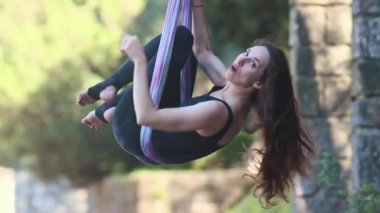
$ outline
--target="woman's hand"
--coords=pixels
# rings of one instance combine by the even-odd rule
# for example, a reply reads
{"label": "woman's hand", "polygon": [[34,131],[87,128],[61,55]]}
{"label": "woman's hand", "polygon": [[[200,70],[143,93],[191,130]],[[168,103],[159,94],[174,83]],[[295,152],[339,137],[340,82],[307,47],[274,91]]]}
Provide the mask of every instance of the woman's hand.
{"label": "woman's hand", "polygon": [[121,45],[121,51],[122,51],[126,54],[135,62],[143,60],[146,61],[146,57],[144,51],[143,46],[136,35],[132,35],[125,33],[122,38]]}

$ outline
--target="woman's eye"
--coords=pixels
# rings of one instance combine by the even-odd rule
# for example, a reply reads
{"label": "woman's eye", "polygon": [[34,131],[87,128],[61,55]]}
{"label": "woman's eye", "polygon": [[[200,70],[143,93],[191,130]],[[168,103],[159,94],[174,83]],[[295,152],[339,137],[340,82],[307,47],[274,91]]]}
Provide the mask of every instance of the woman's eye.
{"label": "woman's eye", "polygon": [[249,54],[249,52],[247,51],[245,51],[245,56],[248,56]]}
{"label": "woman's eye", "polygon": [[253,68],[256,68],[256,63],[257,62],[253,61],[252,60],[251,65]]}

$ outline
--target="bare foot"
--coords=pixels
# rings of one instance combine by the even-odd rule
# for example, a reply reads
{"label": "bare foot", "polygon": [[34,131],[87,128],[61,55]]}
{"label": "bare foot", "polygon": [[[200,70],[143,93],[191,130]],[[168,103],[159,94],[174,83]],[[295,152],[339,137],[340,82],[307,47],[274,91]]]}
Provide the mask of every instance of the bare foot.
{"label": "bare foot", "polygon": [[110,102],[113,101],[117,94],[117,89],[113,86],[109,86],[107,87],[103,90],[102,90],[100,94],[100,98],[106,102]]}
{"label": "bare foot", "polygon": [[110,108],[104,112],[104,116],[103,114],[105,120],[109,123],[111,123],[113,119],[116,107],[111,107],[113,108]]}
{"label": "bare foot", "polygon": [[87,89],[86,91],[82,91],[77,97],[76,103],[78,104],[76,105],[83,106],[89,104],[91,104],[95,102],[96,100],[90,97],[88,94]]}
{"label": "bare foot", "polygon": [[[117,89],[113,86],[109,86],[102,90],[99,96],[101,97],[99,98],[105,101],[105,102],[109,102],[113,100],[116,97],[117,93]],[[84,106],[95,102],[97,101],[88,95],[88,90],[84,90],[86,91],[82,91],[77,97],[76,103],[80,106]]]}
{"label": "bare foot", "polygon": [[[82,123],[89,128],[98,130],[99,129],[103,126],[104,122],[96,116],[95,111],[90,111],[87,116],[82,119]],[[111,107],[104,112],[104,119],[109,123],[111,123],[112,122],[116,107]]]}
{"label": "bare foot", "polygon": [[89,112],[87,116],[82,119],[82,124],[83,124],[88,127],[92,129],[96,129],[97,130],[102,127],[103,123],[103,121],[99,119],[96,115],[94,110],[90,112]]}

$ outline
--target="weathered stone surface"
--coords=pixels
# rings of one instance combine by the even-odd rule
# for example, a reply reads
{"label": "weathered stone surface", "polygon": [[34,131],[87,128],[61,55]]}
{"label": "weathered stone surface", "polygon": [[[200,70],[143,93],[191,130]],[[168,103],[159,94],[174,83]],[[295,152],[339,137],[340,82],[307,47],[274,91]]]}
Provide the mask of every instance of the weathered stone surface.
{"label": "weathered stone surface", "polygon": [[138,212],[138,181],[128,181],[124,178],[118,177],[114,177],[101,182],[95,183],[91,185],[88,189],[88,204],[89,208],[88,211],[93,213],[112,212],[118,213],[125,212],[127,208],[129,212]]}
{"label": "weathered stone surface", "polygon": [[359,189],[361,184],[365,182],[375,184],[378,190],[380,190],[380,129],[358,129],[354,131],[353,138],[353,170],[352,168],[353,183],[355,188]]}
{"label": "weathered stone surface", "polygon": [[380,59],[380,17],[358,17],[354,19],[354,23],[355,27],[353,33],[353,54],[354,58],[359,58],[363,57]]}
{"label": "weathered stone surface", "polygon": [[307,119],[308,125],[311,131],[311,135],[317,145],[319,152],[319,158],[314,163],[314,175],[308,179],[296,179],[295,187],[294,200],[295,207],[292,212],[306,213],[309,212],[330,212],[333,210],[340,210],[346,205],[346,201],[340,196],[336,192],[347,187],[345,181],[340,181],[331,187],[328,187],[319,180],[318,175],[323,167],[321,160],[325,153],[334,156],[337,160],[340,166],[338,175],[347,176],[350,174],[351,168],[351,143],[348,131],[349,125],[348,118],[336,118],[332,117],[327,119],[317,118]]}
{"label": "weathered stone surface", "polygon": [[346,45],[339,45],[331,46],[322,45],[318,46],[307,47],[301,46],[292,48],[291,53],[291,69],[294,75],[305,76],[328,75],[337,75],[346,74],[350,73],[351,59],[351,50],[350,46]]}
{"label": "weathered stone surface", "polygon": [[317,213],[322,212],[326,213],[335,212],[342,212],[343,209],[347,204],[346,200],[339,196],[337,192],[339,189],[338,187],[334,187],[328,188],[319,183],[319,181],[315,179],[311,179],[305,180],[298,179],[295,184],[295,191],[293,199],[293,204],[294,208],[292,210],[293,213]]}
{"label": "weathered stone surface", "polygon": [[295,92],[297,98],[300,103],[301,109],[304,115],[313,117],[318,116],[328,117],[329,116],[343,116],[348,114],[350,106],[351,100],[351,93],[352,81],[351,76],[347,75],[340,75],[342,76],[330,77],[319,77],[315,78],[301,77],[296,77],[294,81]]}
{"label": "weathered stone surface", "polygon": [[71,185],[68,179],[63,177],[55,180],[48,183],[44,182],[29,171],[25,170],[15,172],[13,179],[14,183],[13,187],[15,200],[14,211],[10,212],[26,212],[30,213],[51,212],[75,212],[82,213],[87,212],[86,200],[87,196],[87,191],[84,189],[74,189]]}
{"label": "weathered stone surface", "polygon": [[353,102],[352,107],[352,113],[351,124],[352,128],[365,127],[371,127],[380,128],[380,97],[373,97],[375,98],[370,98],[358,99]]}
{"label": "weathered stone surface", "polygon": [[290,0],[290,4],[293,5],[323,5],[340,4],[350,4],[351,2],[351,0]]}
{"label": "weathered stone surface", "polygon": [[355,15],[366,14],[380,14],[380,1],[376,0],[353,0],[352,4],[352,8],[353,12]]}
{"label": "weathered stone surface", "polygon": [[326,0],[329,2],[327,3],[331,5],[342,4],[351,4],[352,0]]}
{"label": "weathered stone surface", "polygon": [[376,94],[380,94],[380,61],[376,60],[360,59],[361,60],[356,60],[354,68],[354,79],[355,79],[358,91],[355,93],[363,94],[367,96],[371,96]]}
{"label": "weathered stone surface", "polygon": [[201,212],[214,213],[224,212],[248,192],[250,184],[250,179],[241,177],[245,171],[236,169],[238,170],[200,171],[188,171],[182,172],[178,171],[172,172],[168,171],[154,172],[146,172],[130,177],[113,177],[90,187],[89,192],[89,207],[88,212],[95,213],[111,212],[114,213],[130,212],[137,213],[156,212],[165,213],[199,213]]}
{"label": "weathered stone surface", "polygon": [[311,44],[323,44],[324,42],[326,23],[325,15],[326,13],[325,7],[321,6],[305,6],[301,7],[293,8],[291,10],[290,17],[291,21],[290,26],[290,35],[289,42],[291,46],[297,46],[301,45],[305,46]]}
{"label": "weathered stone surface", "polygon": [[349,121],[347,117],[341,118],[329,117],[331,118],[310,118],[306,120],[312,137],[315,141],[317,145],[318,149],[320,153],[331,153],[336,156],[342,161],[341,166],[346,170],[348,170],[350,165],[349,161],[345,163],[345,159],[349,159],[352,154],[351,149],[351,143],[348,131],[349,127]]}
{"label": "weathered stone surface", "polygon": [[326,5],[328,1],[329,0],[291,0],[288,2],[292,5]]}
{"label": "weathered stone surface", "polygon": [[294,87],[296,96],[300,104],[301,110],[304,115],[313,117],[318,116],[319,112],[319,91],[320,91],[318,82],[313,78],[298,77],[300,78],[295,78],[294,83]]}
{"label": "weathered stone surface", "polygon": [[352,117],[351,122],[352,130],[353,158],[352,181],[354,191],[360,190],[363,184],[373,183],[380,192],[380,84],[380,26],[380,1],[376,0],[353,0],[354,23],[353,40],[353,55],[355,59],[354,68],[355,86],[354,96],[356,97],[352,105]]}
{"label": "weathered stone surface", "polygon": [[326,11],[327,17],[326,15],[327,20],[326,25],[326,42],[329,44],[349,44],[351,43],[352,25],[352,13],[350,5],[335,5],[337,6],[333,6],[327,7]]}
{"label": "weathered stone surface", "polygon": [[320,104],[321,114],[325,116],[341,116],[348,115],[350,107],[351,101],[351,96],[352,80],[351,76],[347,75],[340,75],[342,76],[323,78],[319,80],[322,89],[320,90],[321,102]]}

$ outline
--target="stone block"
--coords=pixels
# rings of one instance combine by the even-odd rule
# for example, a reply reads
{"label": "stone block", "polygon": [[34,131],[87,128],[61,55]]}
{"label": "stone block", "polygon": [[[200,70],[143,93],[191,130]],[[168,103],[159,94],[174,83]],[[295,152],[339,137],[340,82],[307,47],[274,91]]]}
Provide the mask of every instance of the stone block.
{"label": "stone block", "polygon": [[380,94],[380,61],[376,60],[360,59],[361,60],[356,60],[353,71],[356,87],[358,91],[355,93],[362,94],[368,96],[377,95],[375,94]]}
{"label": "stone block", "polygon": [[130,212],[138,212],[139,196],[138,198],[139,187],[137,181],[127,181],[126,178],[117,177],[113,177],[101,182],[97,182],[92,184],[88,189],[88,200],[89,212],[99,213],[104,212],[126,212],[127,209],[129,213]]}
{"label": "stone block", "polygon": [[329,46],[324,45],[320,46],[316,46],[306,47],[302,46],[298,47],[293,47],[291,51],[291,59],[290,63],[293,74],[301,76],[333,75],[339,75],[346,74],[350,73],[351,57],[351,47],[347,45],[341,45]]}
{"label": "stone block", "polygon": [[317,146],[319,153],[319,158],[315,160],[313,167],[314,169],[313,177],[300,180],[298,176],[295,183],[294,198],[294,207],[292,212],[306,213],[309,212],[331,212],[332,209],[339,209],[339,206],[343,206],[346,204],[344,198],[335,193],[348,183],[345,181],[340,181],[336,183],[331,188],[320,182],[319,176],[322,166],[321,160],[325,154],[332,155],[338,162],[340,166],[338,175],[348,176],[351,170],[351,155],[352,157],[351,143],[349,135],[349,118],[337,118],[331,117],[329,118],[311,118],[307,120],[311,135]]}
{"label": "stone block", "polygon": [[351,102],[351,98],[352,80],[351,76],[347,75],[342,75],[340,76],[323,78],[319,80],[320,88],[321,88],[320,93],[321,99],[320,106],[321,114],[324,116],[344,116],[349,114]]}
{"label": "stone block", "polygon": [[352,35],[352,11],[350,5],[337,5],[335,6],[331,6],[326,8],[326,42],[329,44],[350,44]]}
{"label": "stone block", "polygon": [[326,13],[325,7],[321,6],[303,6],[301,7],[292,7],[290,14],[290,37],[289,42],[291,46],[307,46],[313,44],[323,44],[324,42],[326,23],[325,15]]}
{"label": "stone block", "polygon": [[353,0],[327,0],[328,4],[333,5],[339,4],[343,4],[350,5],[352,1]]}
{"label": "stone block", "polygon": [[291,0],[289,1],[291,5],[326,5],[329,0]]}
{"label": "stone block", "polygon": [[291,5],[328,5],[335,4],[333,5],[340,4],[351,4],[351,0],[291,0],[289,1]]}
{"label": "stone block", "polygon": [[233,169],[229,170],[197,171],[146,171],[127,176],[120,176],[107,178],[100,182],[93,184],[89,187],[88,212],[95,213],[111,212],[109,213],[125,212],[144,213],[148,212],[171,213],[181,213],[185,212],[190,213],[206,212],[211,213],[224,212],[241,199],[241,197],[247,194],[247,190],[252,186],[251,179],[241,177],[247,172],[242,169]]}
{"label": "stone block", "polygon": [[301,110],[303,115],[310,117],[314,117],[319,115],[319,104],[320,100],[319,91],[320,91],[319,84],[314,78],[300,77],[298,77],[293,80],[294,86],[295,94],[300,105]]}
{"label": "stone block", "polygon": [[380,16],[378,17],[358,17],[354,19],[353,41],[352,45],[354,58],[369,58],[380,59]]}
{"label": "stone block", "polygon": [[378,0],[353,0],[352,4],[352,8],[353,12],[355,15],[368,14],[379,14],[380,16],[380,1]]}
{"label": "stone block", "polygon": [[294,83],[295,93],[301,107],[301,110],[305,116],[313,117],[318,116],[328,117],[331,116],[344,116],[349,114],[350,107],[351,101],[351,93],[352,81],[351,76],[347,75],[341,75],[343,76],[329,77],[320,77],[316,78],[300,77],[295,78]]}
{"label": "stone block", "polygon": [[[292,205],[292,213],[316,213],[323,212],[327,213],[336,212],[341,212],[342,206],[346,206],[346,202],[343,197],[338,195],[337,191],[338,189],[334,187],[328,188],[330,187],[323,186],[316,180],[303,180],[303,182],[296,181],[295,188],[294,197]],[[331,211],[335,209],[337,211]]]}
{"label": "stone block", "polygon": [[361,127],[369,127],[380,128],[380,97],[377,97],[373,98],[368,98],[358,99],[353,102],[352,107],[352,114],[351,125],[353,129]]}
{"label": "stone block", "polygon": [[351,147],[351,141],[349,136],[350,130],[349,120],[347,117],[339,118],[329,117],[331,118],[310,118],[306,120],[312,137],[317,145],[318,150],[320,154],[325,153],[330,153],[334,156],[336,156],[340,159],[342,168],[345,170],[349,169],[350,167],[345,160],[350,158],[352,154]]}
{"label": "stone block", "polygon": [[354,131],[352,138],[353,142],[353,161],[352,174],[353,184],[356,189],[359,189],[361,184],[366,182],[375,184],[378,190],[380,190],[380,129],[358,129]]}

